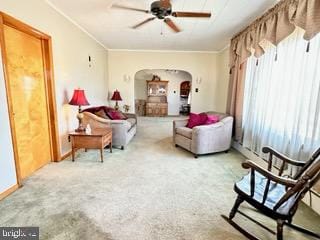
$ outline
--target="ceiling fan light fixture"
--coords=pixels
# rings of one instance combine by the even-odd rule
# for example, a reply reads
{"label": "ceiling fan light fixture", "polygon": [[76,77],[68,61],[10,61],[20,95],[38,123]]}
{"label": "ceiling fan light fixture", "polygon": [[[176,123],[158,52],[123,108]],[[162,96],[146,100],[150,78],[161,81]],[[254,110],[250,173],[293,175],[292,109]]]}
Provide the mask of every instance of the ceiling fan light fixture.
{"label": "ceiling fan light fixture", "polygon": [[157,18],[164,21],[165,24],[169,27],[175,32],[177,33],[181,31],[179,27],[169,18],[168,17],[172,16],[178,18],[182,17],[193,18],[209,18],[211,17],[211,13],[194,12],[178,12],[180,11],[174,12],[172,10],[172,5],[170,0],[157,0],[159,1],[154,1],[151,5],[150,10],[146,10],[132,7],[124,6],[116,4],[112,5],[113,8],[116,8],[126,10],[136,11],[141,12],[150,13],[155,16],[150,18],[149,18],[137,24],[131,28],[136,29],[140,27]]}
{"label": "ceiling fan light fixture", "polygon": [[163,19],[168,16],[170,16],[172,12],[172,8],[170,3],[169,1],[169,5],[167,4],[164,5],[163,1],[156,1],[151,4],[151,13],[159,19]]}

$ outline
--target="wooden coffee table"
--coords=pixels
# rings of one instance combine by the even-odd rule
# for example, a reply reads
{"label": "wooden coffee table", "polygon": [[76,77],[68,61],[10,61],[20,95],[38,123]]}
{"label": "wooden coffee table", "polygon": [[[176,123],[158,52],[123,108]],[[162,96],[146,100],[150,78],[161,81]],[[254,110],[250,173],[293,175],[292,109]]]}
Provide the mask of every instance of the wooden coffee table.
{"label": "wooden coffee table", "polygon": [[75,151],[78,149],[84,148],[85,150],[90,149],[100,149],[101,161],[102,163],[103,161],[103,151],[106,146],[110,145],[110,153],[112,153],[112,128],[100,128],[98,129],[92,129],[91,133],[79,132],[73,132],[69,133],[70,141],[71,139],[72,149],[72,161],[76,160],[75,159]]}

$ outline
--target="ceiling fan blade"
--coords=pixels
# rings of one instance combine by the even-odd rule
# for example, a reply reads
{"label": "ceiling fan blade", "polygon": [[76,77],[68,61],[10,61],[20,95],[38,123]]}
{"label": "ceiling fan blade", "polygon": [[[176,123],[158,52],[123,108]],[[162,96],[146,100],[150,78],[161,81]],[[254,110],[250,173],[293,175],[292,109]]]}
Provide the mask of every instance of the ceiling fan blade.
{"label": "ceiling fan blade", "polygon": [[131,27],[134,29],[136,29],[147,23],[156,19],[156,17],[153,17],[149,18],[140,23],[133,26]]}
{"label": "ceiling fan blade", "polygon": [[207,13],[193,12],[172,12],[172,14],[171,15],[175,17],[187,17],[194,18],[192,17],[197,18],[210,18],[212,14],[211,13]]}
{"label": "ceiling fan blade", "polygon": [[169,18],[165,18],[164,21],[171,29],[177,33],[181,31],[173,21]]}
{"label": "ceiling fan blade", "polygon": [[146,10],[138,8],[131,7],[115,4],[113,4],[112,7],[113,8],[127,10],[136,11],[141,12],[148,13],[151,11],[147,10]]}

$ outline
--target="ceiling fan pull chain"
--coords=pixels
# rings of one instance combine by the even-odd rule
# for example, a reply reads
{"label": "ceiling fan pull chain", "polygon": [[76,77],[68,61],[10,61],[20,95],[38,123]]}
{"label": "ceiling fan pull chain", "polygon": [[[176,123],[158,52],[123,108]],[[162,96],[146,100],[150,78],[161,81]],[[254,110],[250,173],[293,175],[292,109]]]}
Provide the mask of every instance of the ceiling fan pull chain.
{"label": "ceiling fan pull chain", "polygon": [[310,50],[310,41],[308,41],[306,50],[307,54]]}

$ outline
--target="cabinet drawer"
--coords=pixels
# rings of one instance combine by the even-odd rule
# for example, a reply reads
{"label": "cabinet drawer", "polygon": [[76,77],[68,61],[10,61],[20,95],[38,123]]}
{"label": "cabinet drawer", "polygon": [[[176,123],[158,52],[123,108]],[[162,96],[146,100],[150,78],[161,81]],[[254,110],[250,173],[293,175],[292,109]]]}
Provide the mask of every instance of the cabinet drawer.
{"label": "cabinet drawer", "polygon": [[146,107],[148,108],[152,108],[157,106],[157,103],[147,103]]}
{"label": "cabinet drawer", "polygon": [[103,137],[99,137],[81,136],[74,136],[73,139],[73,146],[76,148],[99,148],[101,146],[102,138]]}

